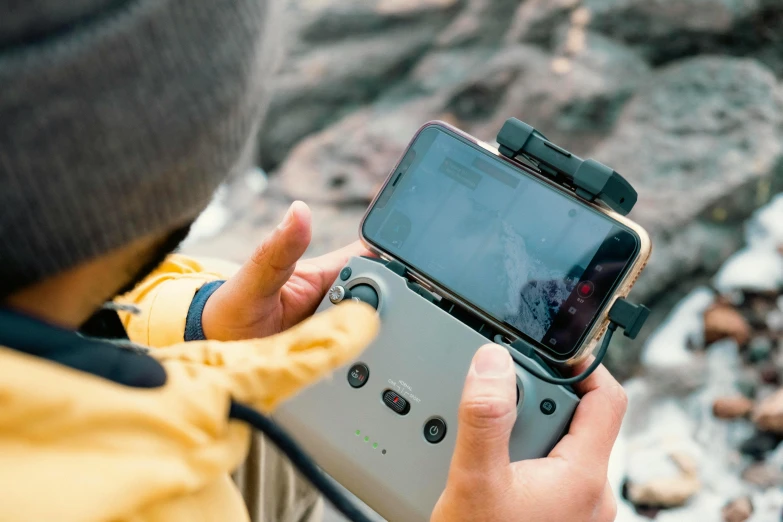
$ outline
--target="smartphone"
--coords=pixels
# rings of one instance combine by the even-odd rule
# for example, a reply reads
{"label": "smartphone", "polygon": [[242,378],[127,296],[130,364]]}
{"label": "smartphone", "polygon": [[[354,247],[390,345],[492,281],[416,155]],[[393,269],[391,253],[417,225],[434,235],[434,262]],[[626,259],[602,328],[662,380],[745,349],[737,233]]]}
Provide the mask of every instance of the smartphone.
{"label": "smartphone", "polygon": [[651,254],[650,237],[638,224],[597,204],[583,200],[534,170],[502,156],[496,149],[444,123],[432,121],[420,128],[368,209],[360,225],[360,235],[365,244],[379,256],[401,262],[418,281],[437,294],[458,303],[490,323],[512,341],[521,338],[533,345],[540,354],[557,363],[576,363],[591,353],[608,325],[608,309],[617,297],[626,296]]}

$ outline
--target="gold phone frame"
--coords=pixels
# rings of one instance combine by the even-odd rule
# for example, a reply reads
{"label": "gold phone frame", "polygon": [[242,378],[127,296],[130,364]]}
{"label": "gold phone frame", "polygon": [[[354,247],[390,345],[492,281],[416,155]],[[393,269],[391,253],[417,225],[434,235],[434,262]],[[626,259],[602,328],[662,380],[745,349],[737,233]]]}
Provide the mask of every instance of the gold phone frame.
{"label": "gold phone frame", "polygon": [[433,126],[444,128],[457,135],[484,149],[509,165],[543,182],[583,205],[594,209],[636,233],[640,240],[639,251],[635,260],[601,310],[576,351],[568,359],[558,359],[536,348],[537,353],[549,361],[556,364],[574,365],[580,363],[593,353],[609,324],[608,312],[618,298],[626,297],[648,262],[652,251],[652,243],[646,230],[631,220],[597,203],[586,201],[528,166],[515,161],[503,155],[494,147],[443,121],[433,120],[422,125],[416,132],[398,161],[391,170],[383,184],[372,200],[360,222],[359,229],[359,237],[366,248],[383,259],[397,261],[405,266],[412,279],[433,293],[460,304],[493,326],[511,340],[515,340],[519,336],[513,331],[469,302],[457,296],[430,280],[404,261],[370,243],[363,235],[365,221],[378,199],[394,176],[403,159],[422,131]]}

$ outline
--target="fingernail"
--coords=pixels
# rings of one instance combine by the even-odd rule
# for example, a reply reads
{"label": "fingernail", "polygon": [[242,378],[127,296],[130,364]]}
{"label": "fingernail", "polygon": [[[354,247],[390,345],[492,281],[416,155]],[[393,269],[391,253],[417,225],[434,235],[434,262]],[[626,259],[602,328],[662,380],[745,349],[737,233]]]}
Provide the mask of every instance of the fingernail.
{"label": "fingernail", "polygon": [[287,211],[283,219],[277,228],[282,230],[288,227],[292,221],[294,212],[293,211],[293,207],[294,205],[292,204]]}
{"label": "fingernail", "polygon": [[499,376],[505,374],[508,370],[511,364],[511,358],[506,349],[496,345],[485,345],[479,349],[474,359],[474,368],[477,374],[484,376]]}

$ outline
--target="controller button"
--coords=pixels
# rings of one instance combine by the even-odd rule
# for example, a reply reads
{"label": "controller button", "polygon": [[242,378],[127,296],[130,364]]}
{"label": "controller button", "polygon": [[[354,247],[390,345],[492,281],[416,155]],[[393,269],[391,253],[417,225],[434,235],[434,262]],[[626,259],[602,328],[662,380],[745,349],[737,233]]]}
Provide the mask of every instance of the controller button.
{"label": "controller button", "polygon": [[350,267],[346,267],[341,270],[341,271],[339,276],[342,281],[346,281],[350,278],[352,273],[352,269]]}
{"label": "controller button", "polygon": [[543,414],[548,415],[553,414],[556,410],[556,404],[553,400],[549,399],[544,399],[540,404],[540,410]]}
{"label": "controller button", "polygon": [[359,363],[354,365],[349,369],[347,379],[348,377],[348,383],[354,388],[360,388],[365,385],[369,377],[369,368],[364,364]]}
{"label": "controller button", "polygon": [[446,434],[447,428],[445,421],[438,417],[434,417],[426,422],[423,430],[425,439],[432,444],[436,444],[442,441]]}
{"label": "controller button", "polygon": [[338,285],[331,288],[328,293],[328,298],[333,304],[337,304],[341,302],[346,299],[351,299],[351,293],[346,289],[342,286]]}
{"label": "controller button", "polygon": [[410,405],[408,401],[392,390],[387,390],[383,393],[382,398],[383,402],[391,409],[395,412],[401,415],[404,415],[408,413],[410,409]]}

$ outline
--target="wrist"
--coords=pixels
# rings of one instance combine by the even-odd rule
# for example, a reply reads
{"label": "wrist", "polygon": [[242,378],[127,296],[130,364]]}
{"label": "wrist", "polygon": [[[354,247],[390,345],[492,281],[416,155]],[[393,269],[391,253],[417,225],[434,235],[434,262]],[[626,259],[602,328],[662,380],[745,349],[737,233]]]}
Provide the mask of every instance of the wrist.
{"label": "wrist", "polygon": [[205,315],[204,313],[210,298],[222,285],[225,281],[219,280],[204,284],[195,294],[189,308],[185,324],[184,341],[190,341],[205,340],[210,338],[206,335],[204,325]]}

